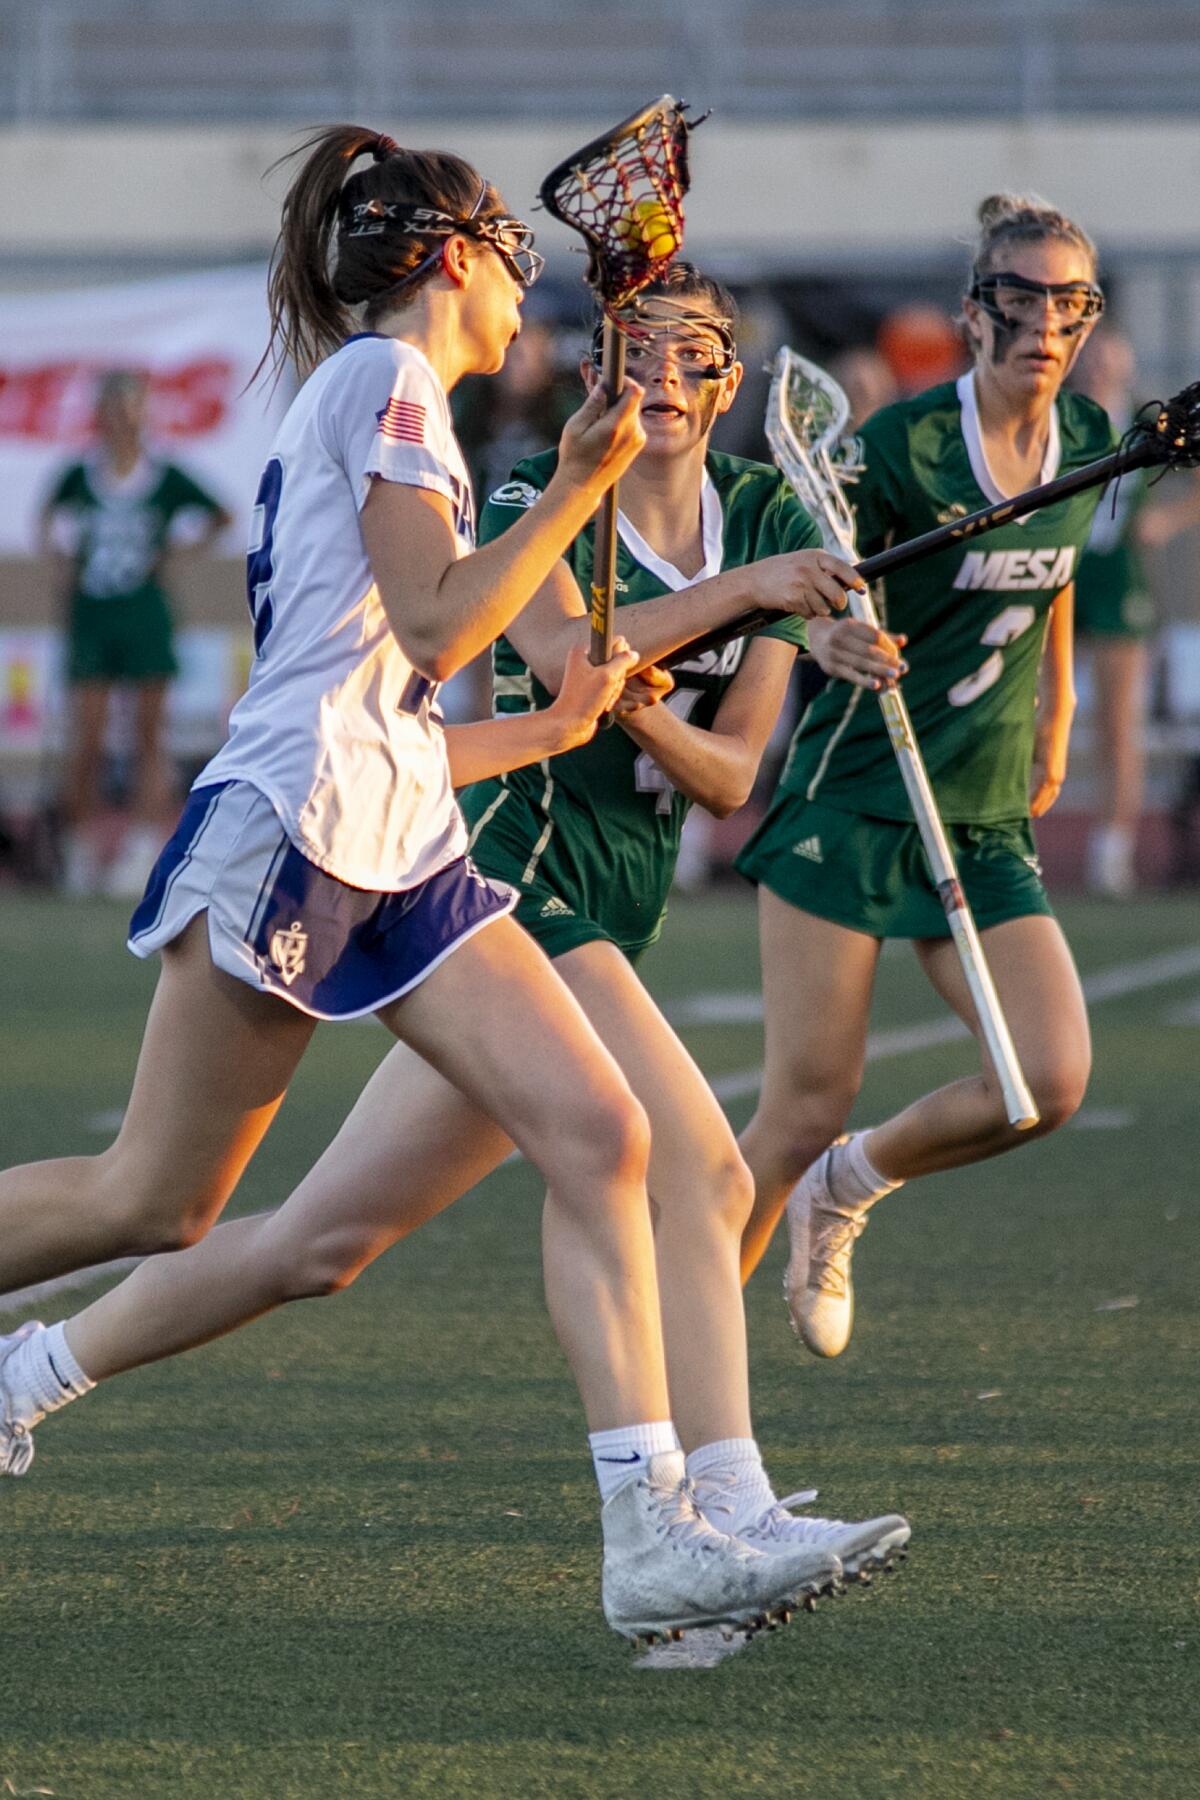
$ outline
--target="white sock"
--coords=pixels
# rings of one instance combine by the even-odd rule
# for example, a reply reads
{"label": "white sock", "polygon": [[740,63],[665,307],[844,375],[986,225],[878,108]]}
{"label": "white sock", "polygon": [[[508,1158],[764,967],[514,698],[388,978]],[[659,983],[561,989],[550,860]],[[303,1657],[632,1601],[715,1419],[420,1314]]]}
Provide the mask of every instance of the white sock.
{"label": "white sock", "polygon": [[15,1348],[3,1364],[3,1379],[11,1415],[17,1421],[32,1427],[46,1414],[56,1411],[91,1390],[95,1385],[80,1367],[66,1341],[64,1323],[59,1323],[32,1333]]}
{"label": "white sock", "polygon": [[634,1425],[589,1434],[589,1443],[603,1503],[633,1476],[644,1473],[650,1457],[678,1451],[679,1441],[672,1421],[661,1421]]}
{"label": "white sock", "polygon": [[760,1516],[776,1499],[756,1442],[752,1437],[712,1441],[689,1453],[686,1459],[687,1474],[697,1485],[697,1502],[712,1524],[725,1531],[736,1533],[739,1527]]}
{"label": "white sock", "polygon": [[838,1205],[864,1210],[880,1198],[901,1186],[904,1182],[886,1177],[875,1168],[867,1156],[865,1145],[868,1132],[862,1130],[852,1135],[847,1143],[837,1148],[830,1162],[830,1189]]}

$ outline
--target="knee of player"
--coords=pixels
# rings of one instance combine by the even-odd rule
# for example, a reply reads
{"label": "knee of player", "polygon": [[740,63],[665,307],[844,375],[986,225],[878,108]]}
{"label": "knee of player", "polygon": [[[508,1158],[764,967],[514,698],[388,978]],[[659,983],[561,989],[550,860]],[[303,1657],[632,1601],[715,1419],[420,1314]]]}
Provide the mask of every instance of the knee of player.
{"label": "knee of player", "polygon": [[736,1150],[731,1150],[728,1154],[709,1164],[705,1170],[704,1191],[708,1204],[724,1224],[740,1235],[753,1213],[755,1194],[754,1178],[747,1164]]}
{"label": "knee of player", "polygon": [[778,1113],[773,1134],[777,1141],[779,1158],[799,1177],[842,1131],[857,1096],[857,1084],[843,1078],[797,1091],[790,1106]]}
{"label": "knee of player", "polygon": [[644,1182],[649,1159],[650,1129],[647,1114],[630,1090],[614,1090],[603,1096],[593,1096],[586,1108],[584,1117],[573,1124],[577,1151],[598,1167],[597,1171],[603,1178]]}
{"label": "knee of player", "polygon": [[152,1170],[139,1168],[133,1159],[120,1155],[115,1148],[94,1160],[94,1211],[107,1221],[111,1235],[110,1254],[145,1256],[189,1248],[205,1236],[217,1211],[210,1196],[181,1195]]}
{"label": "knee of player", "polygon": [[1034,1076],[1031,1085],[1039,1115],[1038,1135],[1047,1134],[1068,1122],[1078,1110],[1084,1097],[1090,1072],[1090,1059],[1085,1058],[1065,1060],[1060,1064]]}
{"label": "knee of player", "polygon": [[257,1244],[249,1250],[262,1274],[265,1298],[281,1303],[310,1298],[330,1297],[347,1289],[372,1259],[372,1250],[360,1234],[343,1231],[320,1235],[309,1241],[294,1238],[278,1228],[275,1219],[267,1217]]}

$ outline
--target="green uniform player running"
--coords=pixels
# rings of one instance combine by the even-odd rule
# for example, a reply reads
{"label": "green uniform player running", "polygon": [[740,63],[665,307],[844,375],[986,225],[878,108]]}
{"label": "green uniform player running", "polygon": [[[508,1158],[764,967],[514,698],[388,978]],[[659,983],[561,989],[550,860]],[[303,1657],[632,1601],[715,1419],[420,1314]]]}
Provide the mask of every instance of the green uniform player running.
{"label": "green uniform player running", "polygon": [[[485,874],[508,880],[521,891],[517,917],[541,945],[628,1077],[649,1118],[656,1249],[672,1409],[701,1508],[759,1547],[832,1542],[850,1575],[884,1561],[908,1538],[908,1524],[893,1514],[852,1527],[796,1515],[774,1497],[752,1433],[738,1255],[751,1200],[750,1177],[711,1090],[640,982],[633,965],[661,927],[684,818],[692,802],[724,815],[745,801],[780,709],[804,628],[841,606],[854,572],[819,548],[819,530],[774,469],[710,451],[711,424],[732,403],[741,375],[732,340],[733,302],[720,286],[679,263],[628,320],[627,366],[646,389],[640,410],[647,443],[621,482],[616,596],[619,628],[646,664],[737,615],[737,595],[788,608],[793,618],[675,669],[676,686],[662,704],[627,713],[579,750],[474,786],[462,796],[475,859]],[[559,683],[565,646],[586,640],[593,535],[589,527],[495,649],[495,703],[506,713],[544,708]],[[522,461],[482,510],[481,536],[495,539],[536,505],[556,466],[553,454]],[[858,644],[853,653],[859,674],[881,677],[892,665],[878,645]],[[650,667],[627,690],[666,682]],[[447,1115],[445,1132],[463,1142],[464,1121]],[[481,1153],[502,1153],[493,1136],[481,1143]]]}
{"label": "green uniform player running", "polygon": [[[1050,908],[1039,878],[1029,819],[1038,682],[1051,606],[1073,580],[1098,497],[1093,489],[997,530],[976,546],[957,545],[891,576],[880,612],[888,626],[907,639],[911,670],[904,682],[905,697],[972,909],[980,927]],[[834,681],[810,705],[794,738],[774,805],[739,860],[741,871],[804,910],[877,937],[935,938],[949,935],[949,926],[927,871],[911,809],[880,709],[861,687]],[[870,554],[1000,498],[983,456],[972,373],[876,414],[861,430],[862,475],[852,490],[860,554]],[[1112,430],[1101,408],[1079,394],[1063,392],[1051,421],[1040,479],[1049,479],[1095,460],[1112,448]]]}
{"label": "green uniform player running", "polygon": [[[485,872],[507,880],[522,891],[517,917],[552,957],[594,940],[610,941],[634,961],[660,933],[684,820],[692,802],[631,733],[618,729],[600,733],[586,746],[546,763],[478,784],[460,796],[472,833],[472,853]],[[821,545],[819,530],[775,469],[710,451],[705,459],[701,493],[702,568],[690,578],[657,554],[624,516],[620,517],[616,599],[620,607],[634,606],[684,589],[729,568]],[[664,704],[694,730],[712,731],[725,696],[746,664],[747,640],[740,639],[674,668],[675,688]],[[536,500],[555,468],[556,451],[523,461],[483,507],[481,541],[500,535]],[[495,708],[499,715],[544,708],[552,697],[507,636],[493,647]],[[591,526],[577,538],[566,560],[581,595],[588,591],[593,535]],[[804,622],[795,618],[767,628],[761,637],[803,646]],[[787,670],[787,655],[773,657],[772,669]]]}
{"label": "green uniform player running", "polygon": [[[786,1285],[794,1328],[815,1354],[839,1355],[853,1328],[852,1250],[874,1204],[909,1178],[990,1157],[1057,1127],[1079,1106],[1091,1064],[1087,1020],[1075,967],[1042,887],[1029,820],[1051,807],[1064,780],[1074,698],[1071,655],[1072,587],[1095,507],[1095,492],[1058,503],[896,574],[887,584],[884,620],[912,663],[903,691],[1041,1124],[1020,1135],[1009,1124],[943,910],[937,899],[879,709],[859,684],[831,683],[802,719],[776,800],[739,864],[759,884],[767,1055],[758,1109],[741,1142],[756,1181],[755,1211],[743,1242],[743,1273],[755,1268],[787,1203],[792,1246]],[[859,550],[867,554],[1094,460],[1110,450],[1114,434],[1102,409],[1061,386],[1103,305],[1093,245],[1076,224],[1042,203],[1002,195],[986,200],[963,313],[975,365],[964,377],[882,411],[862,428],[865,470],[854,491]],[[931,984],[980,1038],[981,1071],[924,1097],[878,1128],[840,1138],[862,1077],[872,988],[882,943],[889,936],[910,937]],[[811,638],[844,636],[869,628],[850,622],[813,622]]]}

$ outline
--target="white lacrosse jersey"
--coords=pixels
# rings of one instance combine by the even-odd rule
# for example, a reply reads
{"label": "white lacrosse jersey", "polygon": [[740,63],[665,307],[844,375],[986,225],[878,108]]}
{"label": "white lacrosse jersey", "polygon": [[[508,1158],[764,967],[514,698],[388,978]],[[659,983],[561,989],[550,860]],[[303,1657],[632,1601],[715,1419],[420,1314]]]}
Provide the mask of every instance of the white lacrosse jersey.
{"label": "white lacrosse jersey", "polygon": [[388,624],[363,543],[359,515],[375,478],[428,489],[450,500],[459,555],[474,547],[474,509],[469,475],[455,436],[446,393],[427,358],[410,344],[373,333],[353,338],[312,373],[277,432],[256,498],[248,563],[248,592],[256,652],[247,690],[231,712],[229,739],[194,784],[244,779],[268,797],[292,843],[318,867],[351,886],[393,892],[416,886],[466,851],[466,833],[452,790],[436,685],[410,664]]}

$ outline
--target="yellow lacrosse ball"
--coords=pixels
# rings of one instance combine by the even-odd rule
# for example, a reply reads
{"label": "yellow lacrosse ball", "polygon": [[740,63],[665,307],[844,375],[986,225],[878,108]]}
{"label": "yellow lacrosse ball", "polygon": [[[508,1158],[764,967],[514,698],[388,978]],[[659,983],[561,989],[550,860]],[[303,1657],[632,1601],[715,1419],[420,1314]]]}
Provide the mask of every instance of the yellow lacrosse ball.
{"label": "yellow lacrosse ball", "polygon": [[679,247],[679,241],[668,213],[662,202],[656,199],[643,199],[627,212],[617,224],[617,235],[630,250],[644,248],[652,260],[670,257]]}

